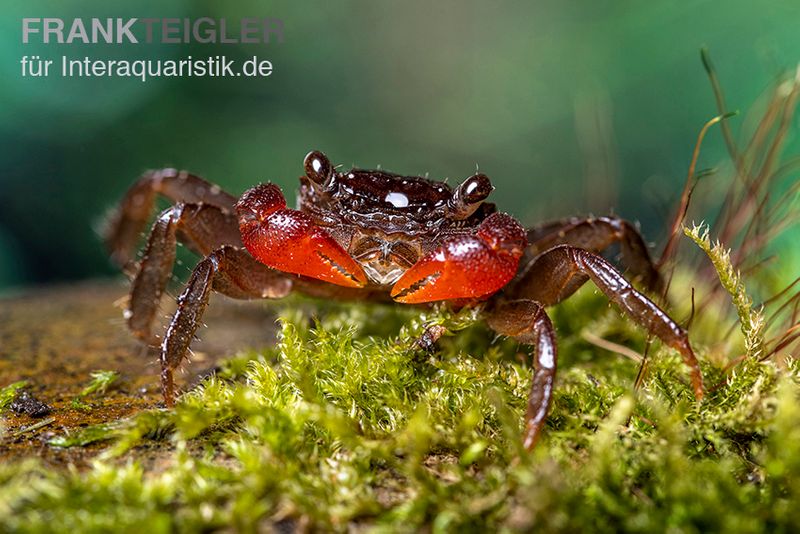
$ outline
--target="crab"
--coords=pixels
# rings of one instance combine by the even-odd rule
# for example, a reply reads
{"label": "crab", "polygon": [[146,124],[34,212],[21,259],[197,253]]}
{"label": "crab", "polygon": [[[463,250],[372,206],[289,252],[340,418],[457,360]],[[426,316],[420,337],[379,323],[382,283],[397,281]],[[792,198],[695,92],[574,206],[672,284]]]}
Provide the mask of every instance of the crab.
{"label": "crab", "polygon": [[[145,173],[127,193],[110,221],[106,239],[112,258],[132,273],[133,280],[125,316],[133,335],[160,349],[161,385],[166,406],[172,406],[177,396],[173,373],[186,357],[213,290],[235,299],[277,299],[296,291],[321,298],[381,300],[416,305],[445,301],[456,307],[475,306],[489,328],[528,347],[532,359],[533,376],[524,424],[523,446],[532,450],[543,429],[553,395],[557,363],[557,336],[545,309],[564,300],[589,280],[631,319],[680,353],[689,370],[695,398],[703,398],[702,374],[685,330],[656,304],[636,288],[600,253],[615,243],[621,248],[623,265],[647,288],[654,289],[661,282],[641,235],[633,225],[617,217],[571,218],[527,228],[486,200],[494,188],[486,174],[474,173],[456,187],[420,177],[398,175],[380,170],[338,170],[322,152],[312,151],[304,158],[304,175],[300,177],[297,209],[290,209],[279,187],[270,183],[256,185],[237,198],[190,172],[164,169]],[[171,276],[178,241],[202,257],[177,300],[177,308],[162,337],[152,332],[161,297]],[[174,203],[154,221],[139,263],[132,255],[160,194]],[[444,331],[432,328],[423,335],[424,344],[431,347]]]}

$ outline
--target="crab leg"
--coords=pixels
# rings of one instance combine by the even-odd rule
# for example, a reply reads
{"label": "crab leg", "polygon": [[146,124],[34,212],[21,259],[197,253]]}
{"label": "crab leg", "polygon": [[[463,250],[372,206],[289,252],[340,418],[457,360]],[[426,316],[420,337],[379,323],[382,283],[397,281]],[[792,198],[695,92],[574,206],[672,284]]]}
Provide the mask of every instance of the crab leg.
{"label": "crab leg", "polygon": [[696,399],[701,400],[704,394],[702,377],[696,357],[689,342],[687,332],[653,302],[634,288],[611,264],[601,257],[585,250],[565,245],[559,245],[541,254],[525,267],[518,281],[506,291],[506,295],[533,300],[544,306],[556,304],[571,295],[587,280],[591,280],[612,302],[616,304],[637,323],[647,329],[669,346],[677,350],[690,370],[691,380]]}
{"label": "crab leg", "polygon": [[218,186],[187,172],[174,169],[161,169],[146,172],[128,191],[116,211],[111,215],[105,230],[105,241],[113,259],[119,266],[128,267],[132,261],[131,254],[152,213],[158,194],[162,195],[174,202],[209,204],[232,213],[236,199]]}
{"label": "crab leg", "polygon": [[500,213],[490,215],[479,227],[475,235],[460,235],[445,240],[443,244],[422,258],[399,279],[392,288],[391,295],[396,301],[406,303],[419,303],[443,300],[481,298],[496,292],[510,281],[516,273],[526,242],[524,229],[510,216]]}
{"label": "crab leg", "polygon": [[534,373],[528,401],[523,442],[525,448],[530,451],[535,446],[546,419],[552,399],[557,363],[557,345],[555,331],[552,324],[543,307],[532,300],[515,300],[488,307],[484,312],[485,319],[490,328],[500,334],[512,337],[521,343],[535,346],[534,361]]}
{"label": "crab leg", "polygon": [[363,287],[368,281],[360,265],[321,227],[316,224],[307,213],[287,208],[285,199],[279,188],[272,184],[262,184],[251,189],[244,194],[236,205],[242,239],[245,246],[256,259],[266,265],[283,272],[301,275],[348,287]]}
{"label": "crab leg", "polygon": [[660,276],[653,263],[644,240],[636,227],[627,221],[614,216],[573,218],[546,223],[532,228],[528,230],[528,239],[529,245],[526,250],[526,258],[531,259],[556,245],[565,244],[591,251],[599,254],[613,244],[619,243],[622,255],[622,263],[634,277],[639,277],[647,289],[657,290],[661,282]]}
{"label": "crab leg", "polygon": [[178,298],[178,307],[167,329],[162,343],[160,360],[162,369],[161,380],[165,402],[169,406],[173,406],[175,395],[173,372],[181,363],[186,355],[207,306],[212,289],[233,298],[242,299],[281,298],[287,295],[291,289],[292,284],[290,279],[258,262],[243,250],[233,246],[225,245],[211,253],[196,266],[184,290]]}
{"label": "crab leg", "polygon": [[204,256],[225,244],[240,245],[240,241],[236,219],[232,213],[211,205],[189,204],[178,204],[161,213],[154,223],[148,238],[141,261],[136,269],[132,284],[129,303],[125,314],[129,327],[135,336],[149,343],[156,343],[157,339],[151,334],[151,327],[160,304],[160,300],[172,272],[176,254],[176,245],[178,240],[184,243],[193,251]]}

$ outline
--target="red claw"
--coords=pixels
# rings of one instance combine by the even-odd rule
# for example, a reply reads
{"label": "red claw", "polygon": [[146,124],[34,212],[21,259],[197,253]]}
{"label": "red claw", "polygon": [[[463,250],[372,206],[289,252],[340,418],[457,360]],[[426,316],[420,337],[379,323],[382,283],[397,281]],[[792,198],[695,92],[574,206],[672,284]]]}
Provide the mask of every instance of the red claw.
{"label": "red claw", "polygon": [[527,244],[526,233],[517,221],[505,214],[495,213],[487,218],[478,228],[475,236],[462,236],[451,238],[420,260],[405,273],[392,288],[391,295],[396,301],[406,303],[421,303],[442,300],[485,297],[496,292],[508,283],[516,273],[520,259]]}
{"label": "red claw", "polygon": [[325,230],[314,223],[310,216],[297,210],[287,209],[285,200],[279,188],[272,184],[262,184],[246,192],[236,205],[242,239],[247,250],[260,262],[279,271],[306,276],[347,287],[363,287],[368,281],[361,267]]}

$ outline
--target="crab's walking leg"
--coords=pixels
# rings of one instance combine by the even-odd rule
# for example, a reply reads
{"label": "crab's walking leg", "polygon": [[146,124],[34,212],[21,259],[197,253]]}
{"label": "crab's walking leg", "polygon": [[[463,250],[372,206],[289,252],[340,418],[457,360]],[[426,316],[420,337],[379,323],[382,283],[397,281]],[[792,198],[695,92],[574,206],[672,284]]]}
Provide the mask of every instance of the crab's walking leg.
{"label": "crab's walking leg", "polygon": [[546,223],[529,229],[527,235],[529,244],[526,250],[526,259],[531,259],[556,245],[565,244],[595,252],[599,254],[613,244],[619,243],[622,259],[622,264],[650,290],[658,290],[661,282],[659,274],[651,258],[644,240],[635,226],[620,218],[612,216],[603,217],[573,218]]}
{"label": "crab's walking leg", "polygon": [[669,346],[679,351],[690,370],[695,397],[700,400],[704,395],[702,377],[697,360],[690,345],[687,332],[654,303],[638,291],[607,261],[594,253],[567,245],[559,245],[543,253],[530,262],[523,270],[519,279],[509,288],[506,294],[518,298],[531,299],[545,306],[556,304],[571,295],[585,282],[590,279],[612,302],[616,304],[637,323],[646,328]]}
{"label": "crab's walking leg", "polygon": [[156,198],[160,194],[174,202],[209,204],[232,213],[236,198],[222,190],[221,188],[185,171],[179,171],[172,168],[145,172],[128,191],[115,212],[111,215],[105,230],[105,240],[113,261],[124,267],[129,267],[132,262],[132,253],[154,209]]}
{"label": "crab's walking leg", "polygon": [[535,445],[543,427],[550,407],[555,379],[557,360],[557,349],[555,332],[552,324],[543,307],[532,300],[514,300],[492,305],[484,311],[486,322],[497,333],[512,337],[521,343],[535,347],[534,362],[534,372],[525,420],[524,445],[527,450],[531,450]]}
{"label": "crab's walking leg", "polygon": [[135,272],[126,315],[128,325],[135,336],[146,342],[153,344],[157,341],[150,330],[159,307],[161,297],[171,275],[176,254],[176,245],[179,240],[196,253],[203,256],[224,245],[241,245],[236,218],[233,213],[211,205],[201,204],[179,204],[164,211],[156,220],[149,235],[142,259]]}
{"label": "crab's walking leg", "polygon": [[178,299],[178,307],[166,331],[161,347],[162,388],[166,404],[171,407],[174,402],[175,392],[173,380],[173,372],[184,359],[207,306],[212,289],[232,298],[243,299],[280,298],[286,296],[291,289],[292,282],[288,277],[258,262],[244,250],[233,246],[225,245],[211,253],[196,266],[185,288]]}

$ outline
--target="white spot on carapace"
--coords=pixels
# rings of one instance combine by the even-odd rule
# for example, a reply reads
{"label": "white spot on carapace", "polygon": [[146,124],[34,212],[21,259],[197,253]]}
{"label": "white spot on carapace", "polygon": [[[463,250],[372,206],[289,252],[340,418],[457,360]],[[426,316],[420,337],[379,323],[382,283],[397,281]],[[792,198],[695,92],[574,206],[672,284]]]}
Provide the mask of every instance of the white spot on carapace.
{"label": "white spot on carapace", "polygon": [[384,200],[392,205],[397,208],[404,208],[408,206],[409,202],[408,198],[405,194],[398,192],[389,192],[386,196]]}

